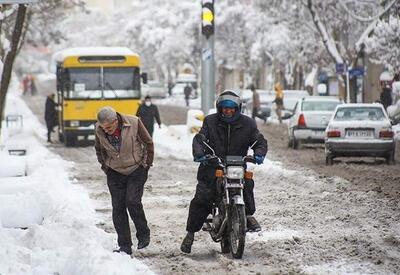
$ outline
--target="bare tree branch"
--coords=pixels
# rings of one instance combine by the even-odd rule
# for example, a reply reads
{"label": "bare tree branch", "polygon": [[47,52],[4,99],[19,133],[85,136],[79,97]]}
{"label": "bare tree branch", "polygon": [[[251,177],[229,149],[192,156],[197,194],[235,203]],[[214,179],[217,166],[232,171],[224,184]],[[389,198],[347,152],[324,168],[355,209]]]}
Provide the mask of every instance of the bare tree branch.
{"label": "bare tree branch", "polygon": [[314,23],[316,27],[322,38],[324,45],[327,50],[329,54],[335,62],[336,63],[344,63],[343,59],[338,49],[337,49],[335,41],[333,39],[328,33],[325,26],[321,20],[320,19],[316,9],[315,8],[312,2],[312,0],[308,0],[307,5],[308,8],[310,12]]}

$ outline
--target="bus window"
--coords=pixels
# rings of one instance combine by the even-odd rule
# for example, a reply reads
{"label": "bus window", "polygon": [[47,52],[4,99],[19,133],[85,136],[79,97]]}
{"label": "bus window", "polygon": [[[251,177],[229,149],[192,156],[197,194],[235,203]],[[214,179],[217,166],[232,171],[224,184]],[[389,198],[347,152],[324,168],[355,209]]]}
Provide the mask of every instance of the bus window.
{"label": "bus window", "polygon": [[140,77],[138,68],[116,67],[105,67],[103,70],[104,77],[103,82],[104,94],[104,98],[140,98],[140,91],[139,93],[140,85]]}
{"label": "bus window", "polygon": [[101,98],[102,87],[101,82],[101,72],[100,68],[71,68],[67,71],[69,71],[69,89],[68,98],[88,98],[92,99],[97,98]]}

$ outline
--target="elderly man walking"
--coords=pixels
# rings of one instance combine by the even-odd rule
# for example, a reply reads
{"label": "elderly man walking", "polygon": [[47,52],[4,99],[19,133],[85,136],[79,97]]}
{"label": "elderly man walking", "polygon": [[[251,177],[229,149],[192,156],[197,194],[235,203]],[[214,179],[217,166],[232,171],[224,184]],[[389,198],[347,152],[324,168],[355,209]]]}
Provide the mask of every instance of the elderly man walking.
{"label": "elderly man walking", "polygon": [[103,107],[97,114],[97,123],[95,129],[95,148],[98,161],[107,177],[107,184],[111,195],[112,205],[112,215],[114,226],[118,236],[118,241],[119,249],[113,252],[124,252],[128,254],[132,254],[132,243],[127,210],[136,228],[136,236],[138,240],[137,249],[141,249],[149,245],[150,241],[150,232],[142,205],[142,197],[144,189],[144,185],[148,176],[148,171],[153,162],[154,152],[154,147],[152,139],[141,121],[135,116],[125,115],[118,113],[111,107]]}

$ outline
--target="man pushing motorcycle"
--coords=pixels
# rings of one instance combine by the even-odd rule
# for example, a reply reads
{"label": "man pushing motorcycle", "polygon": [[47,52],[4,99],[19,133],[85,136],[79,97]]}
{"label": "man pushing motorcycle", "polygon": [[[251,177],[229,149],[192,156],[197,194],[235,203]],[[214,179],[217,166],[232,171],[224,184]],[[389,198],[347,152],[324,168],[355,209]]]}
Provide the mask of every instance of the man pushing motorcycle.
{"label": "man pushing motorcycle", "polygon": [[[181,245],[181,252],[190,253],[194,238],[194,234],[201,229],[212,209],[215,202],[217,193],[215,171],[216,173],[216,167],[210,163],[208,155],[209,151],[203,142],[206,142],[210,147],[214,148],[216,156],[222,159],[232,155],[245,157],[249,149],[253,144],[254,159],[257,164],[262,164],[267,152],[267,142],[257,128],[255,121],[249,117],[241,114],[241,99],[234,91],[226,90],[218,97],[216,103],[217,113],[206,116],[200,131],[195,137],[192,145],[194,161],[200,162],[197,175],[198,182],[195,195],[190,204],[189,212],[186,229],[187,233]],[[254,192],[254,181],[251,179],[245,181],[243,193],[248,231],[260,231],[261,227],[253,216],[255,210]]]}

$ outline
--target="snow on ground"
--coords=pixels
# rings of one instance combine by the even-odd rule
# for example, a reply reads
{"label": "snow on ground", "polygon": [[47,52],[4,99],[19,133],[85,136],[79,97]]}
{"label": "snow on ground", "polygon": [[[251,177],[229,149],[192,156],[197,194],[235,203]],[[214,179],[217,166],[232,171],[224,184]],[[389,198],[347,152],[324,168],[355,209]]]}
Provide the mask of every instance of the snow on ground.
{"label": "snow on ground", "polygon": [[[152,99],[153,102],[158,105],[178,106],[186,106],[186,102],[183,94],[178,94],[162,99]],[[201,96],[200,93],[196,99],[190,99],[189,102],[189,107],[191,108],[195,108],[200,109],[201,107]]]}
{"label": "snow on ground", "polygon": [[[74,163],[68,163],[52,153],[43,145],[45,134],[45,130],[18,96],[17,88],[14,82],[14,93],[7,95],[6,116],[13,113],[23,115],[23,125],[4,126],[2,136],[2,149],[21,146],[27,149],[26,162],[27,176],[23,177],[0,177],[0,274],[132,274],[153,274],[150,270],[140,262],[124,254],[118,254],[111,252],[115,245],[114,234],[109,234],[96,227],[96,216],[93,205],[88,196],[88,192],[79,185],[73,184],[69,179],[68,169]],[[2,161],[7,157],[3,155]]]}

